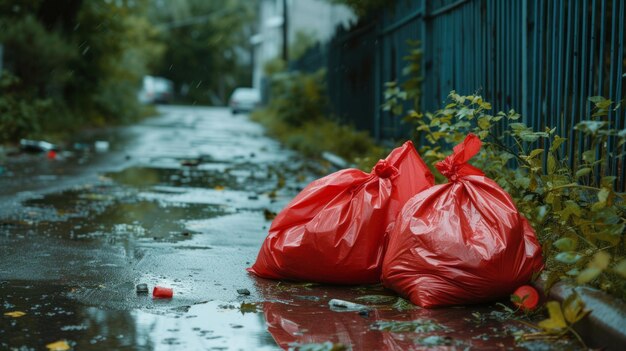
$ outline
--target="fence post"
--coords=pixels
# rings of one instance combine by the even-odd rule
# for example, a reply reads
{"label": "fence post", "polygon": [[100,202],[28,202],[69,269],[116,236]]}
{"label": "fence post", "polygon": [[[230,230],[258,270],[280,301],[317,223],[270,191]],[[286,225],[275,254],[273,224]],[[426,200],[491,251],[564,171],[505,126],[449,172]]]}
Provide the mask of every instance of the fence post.
{"label": "fence post", "polygon": [[381,133],[382,103],[384,102],[382,96],[383,92],[382,83],[382,46],[381,44],[382,40],[381,36],[382,28],[381,22],[380,18],[376,24],[374,44],[375,54],[373,66],[374,72],[374,117],[374,122],[373,135],[376,141],[381,141]]}
{"label": "fence post", "polygon": [[528,114],[529,110],[528,105],[529,102],[528,97],[528,74],[529,70],[528,61],[528,14],[528,0],[522,0],[522,16],[521,20],[522,28],[521,59],[522,64],[521,71],[522,84],[521,101],[521,109],[520,113],[522,114],[524,123],[528,123]]}

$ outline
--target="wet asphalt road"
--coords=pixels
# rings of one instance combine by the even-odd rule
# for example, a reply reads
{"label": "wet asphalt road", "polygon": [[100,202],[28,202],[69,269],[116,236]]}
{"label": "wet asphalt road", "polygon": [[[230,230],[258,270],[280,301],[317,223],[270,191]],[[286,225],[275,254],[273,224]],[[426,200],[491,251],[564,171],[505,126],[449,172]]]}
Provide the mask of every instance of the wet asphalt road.
{"label": "wet asphalt road", "polygon": [[[380,287],[336,287],[272,282],[252,277],[245,270],[255,259],[274,212],[278,212],[307,182],[333,170],[327,165],[305,160],[263,135],[263,129],[243,115],[231,116],[226,108],[160,107],[162,115],[133,126],[89,133],[77,137],[76,144],[53,161],[42,154],[20,154],[5,158],[0,180],[0,350],[45,350],[50,343],[64,341],[76,350],[275,350],[300,344],[328,342],[349,345],[355,350],[400,350],[445,347],[463,349],[529,348],[534,349],[571,349],[577,346],[569,339],[550,344],[538,342],[515,343],[513,334],[525,332],[524,325],[508,320],[502,308],[495,305],[433,310],[412,309],[397,303],[397,297]],[[331,297],[376,305],[368,316],[352,311],[332,311],[327,306]],[[134,292],[136,283],[173,287],[174,299],[160,300]],[[110,150],[96,154],[91,147],[95,140],[109,140]],[[26,313],[21,318],[3,314],[15,311]],[[237,289],[249,289],[250,296],[238,294]],[[313,350],[324,350],[323,344]]]}

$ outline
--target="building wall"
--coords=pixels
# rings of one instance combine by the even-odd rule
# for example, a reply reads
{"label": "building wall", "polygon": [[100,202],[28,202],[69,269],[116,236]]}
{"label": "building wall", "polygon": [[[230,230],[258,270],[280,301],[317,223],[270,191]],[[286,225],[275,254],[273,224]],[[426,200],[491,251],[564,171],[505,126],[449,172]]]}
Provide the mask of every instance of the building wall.
{"label": "building wall", "polygon": [[[356,17],[350,9],[342,5],[334,5],[325,0],[288,0],[288,36],[291,44],[295,40],[297,32],[301,31],[313,35],[318,41],[325,42],[332,37],[337,25],[342,24],[346,26],[352,21],[356,21]],[[282,55],[282,30],[283,0],[258,0],[258,13],[257,32],[251,39],[254,49],[253,84],[254,88],[260,88],[263,75],[263,68],[267,62]]]}

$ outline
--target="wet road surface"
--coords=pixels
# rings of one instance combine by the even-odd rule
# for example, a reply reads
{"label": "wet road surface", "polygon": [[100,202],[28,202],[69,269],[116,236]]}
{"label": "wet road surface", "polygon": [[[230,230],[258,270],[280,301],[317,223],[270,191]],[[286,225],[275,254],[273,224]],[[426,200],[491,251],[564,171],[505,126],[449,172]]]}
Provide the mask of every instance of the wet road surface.
{"label": "wet road surface", "polygon": [[[380,287],[338,287],[268,281],[249,275],[245,270],[254,260],[271,222],[272,213],[278,212],[306,183],[333,170],[326,165],[306,160],[264,136],[262,128],[242,115],[231,116],[227,109],[179,107],[161,107],[161,115],[137,125],[80,135],[70,153],[62,153],[53,161],[42,155],[17,154],[6,159],[0,179],[0,350],[47,350],[46,345],[60,341],[77,350],[277,350],[312,343],[310,350],[329,350],[342,344],[356,350],[404,350],[436,348],[463,349],[573,349],[578,345],[566,338],[555,343],[516,342],[514,337],[531,329],[509,318],[503,307],[496,305],[430,310],[416,309]],[[135,286],[140,283],[173,287],[174,299],[157,299],[136,293]],[[328,300],[335,298],[372,305],[370,313],[329,309]],[[90,150],[94,140],[108,140],[112,148],[100,154]],[[238,289],[247,289],[251,295],[238,294]],[[23,316],[4,315],[11,312],[24,312]]]}

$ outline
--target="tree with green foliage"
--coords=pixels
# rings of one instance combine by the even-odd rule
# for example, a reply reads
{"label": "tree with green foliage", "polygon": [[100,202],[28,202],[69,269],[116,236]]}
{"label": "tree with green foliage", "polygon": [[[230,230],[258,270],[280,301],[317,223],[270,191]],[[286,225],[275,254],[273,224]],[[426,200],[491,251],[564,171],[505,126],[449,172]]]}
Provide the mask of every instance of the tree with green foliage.
{"label": "tree with green foliage", "polygon": [[162,61],[157,70],[158,75],[171,79],[175,84],[176,90],[184,95],[189,102],[223,104],[232,90],[237,86],[250,85],[251,77],[250,59],[251,51],[249,39],[252,33],[251,24],[255,15],[253,2],[242,0],[227,0],[218,2],[199,0],[183,0],[174,2],[154,1],[150,19],[156,24],[167,47]]}
{"label": "tree with green foliage", "polygon": [[97,1],[69,0],[62,3],[52,0],[0,0],[0,41],[4,48],[4,77],[0,89],[1,94],[0,105],[4,121],[0,135],[2,141],[15,140],[25,136],[38,137],[43,133],[67,132],[88,124],[101,125],[135,120],[142,113],[136,97],[141,78],[159,57],[164,47],[156,39],[156,31],[146,17],[149,0]]}

